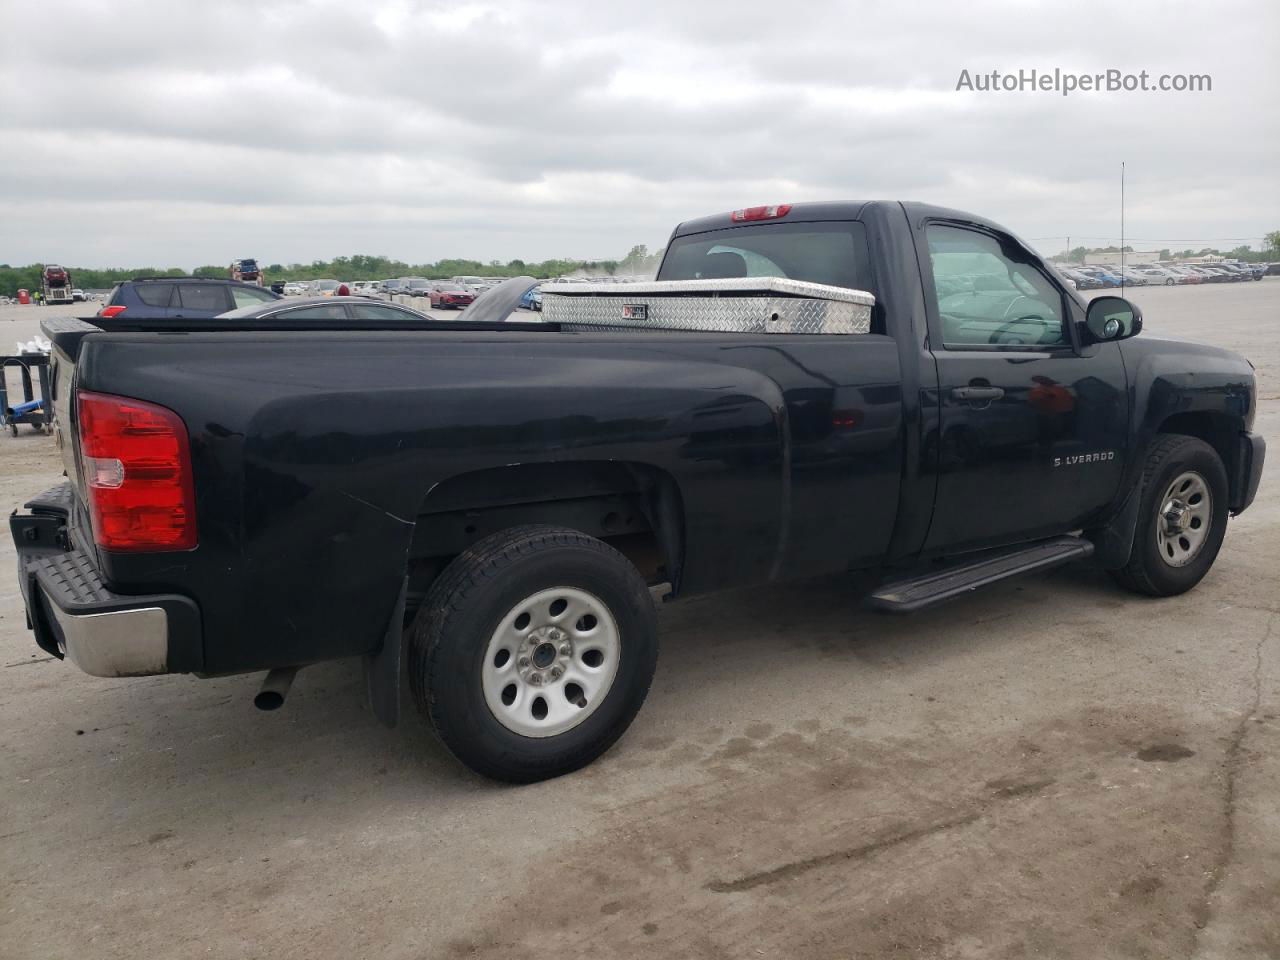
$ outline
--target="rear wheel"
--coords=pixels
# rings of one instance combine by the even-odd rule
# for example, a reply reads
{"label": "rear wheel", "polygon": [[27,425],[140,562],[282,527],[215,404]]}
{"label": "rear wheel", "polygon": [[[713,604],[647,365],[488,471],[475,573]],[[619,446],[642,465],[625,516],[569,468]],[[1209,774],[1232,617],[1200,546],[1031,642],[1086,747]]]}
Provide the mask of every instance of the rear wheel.
{"label": "rear wheel", "polygon": [[608,749],[627,728],[645,699],[657,661],[656,618],[647,586],[634,565],[607,544],[570,529],[532,525],[506,530],[481,541],[455,559],[433,584],[415,622],[410,645],[409,675],[415,701],[451,752],[474,771],[503,781],[530,782],[560,775],[585,766]]}
{"label": "rear wheel", "polygon": [[1144,472],[1139,518],[1130,557],[1124,567],[1112,573],[1127,589],[1152,596],[1169,596],[1185,592],[1200,582],[1213,564],[1223,541],[1229,510],[1229,490],[1225,468],[1216,451],[1205,442],[1192,437],[1171,434],[1159,436],[1149,452]]}

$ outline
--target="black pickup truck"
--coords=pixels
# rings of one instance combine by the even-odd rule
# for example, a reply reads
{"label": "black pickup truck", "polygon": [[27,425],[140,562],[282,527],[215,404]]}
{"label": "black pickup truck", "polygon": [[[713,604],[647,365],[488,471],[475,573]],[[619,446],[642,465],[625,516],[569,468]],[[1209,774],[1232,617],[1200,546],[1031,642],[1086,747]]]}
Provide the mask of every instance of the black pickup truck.
{"label": "black pickup truck", "polygon": [[[654,587],[672,597],[846,570],[869,574],[872,605],[908,612],[1012,575],[1090,557],[1127,589],[1161,597],[1192,589],[1214,563],[1230,516],[1249,507],[1258,486],[1266,446],[1251,432],[1257,396],[1251,363],[1224,349],[1140,336],[1140,311],[1119,297],[1081,298],[1009,231],[976,216],[915,203],[867,202],[751,208],[683,223],[673,232],[658,278],[688,324],[666,323],[618,283],[595,301],[591,288],[544,288],[545,316],[556,322],[556,302],[617,309],[618,327],[508,319],[533,279],[514,279],[489,292],[455,322],[256,321],[233,317],[120,332],[76,321],[49,321],[56,423],[67,479],[11,517],[29,623],[41,648],[98,676],[269,671],[258,703],[279,706],[297,667],[333,658],[364,657],[375,715],[394,724],[402,678],[442,739],[461,761],[491,777],[528,782],[586,765],[622,735],[644,700],[657,659]],[[782,310],[819,317],[848,290],[862,326],[769,328]],[[737,308],[771,310],[760,327],[700,327],[699,317],[724,315],[720,288],[737,290]]]}

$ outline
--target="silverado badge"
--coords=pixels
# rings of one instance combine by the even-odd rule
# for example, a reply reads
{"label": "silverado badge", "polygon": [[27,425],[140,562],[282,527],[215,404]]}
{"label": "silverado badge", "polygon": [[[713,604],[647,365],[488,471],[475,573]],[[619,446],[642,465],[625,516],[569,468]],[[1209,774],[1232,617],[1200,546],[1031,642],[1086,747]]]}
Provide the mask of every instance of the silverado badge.
{"label": "silverado badge", "polygon": [[1062,457],[1055,457],[1053,463],[1054,467],[1074,465],[1114,460],[1116,451],[1103,451]]}

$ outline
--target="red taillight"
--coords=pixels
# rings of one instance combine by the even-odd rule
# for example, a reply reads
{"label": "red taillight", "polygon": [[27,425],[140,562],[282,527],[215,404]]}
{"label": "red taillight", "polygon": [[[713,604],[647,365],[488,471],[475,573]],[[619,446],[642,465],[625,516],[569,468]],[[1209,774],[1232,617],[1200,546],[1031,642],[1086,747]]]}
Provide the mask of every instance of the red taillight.
{"label": "red taillight", "polygon": [[783,217],[791,210],[792,204],[780,204],[782,205],[758,206],[745,208],[733,211],[731,215],[731,220],[737,222],[774,219]]}
{"label": "red taillight", "polygon": [[107,306],[101,309],[98,315],[105,318],[112,318],[126,312],[127,306],[118,305],[116,306]]}
{"label": "red taillight", "polygon": [[171,410],[138,400],[82,391],[78,393],[78,425],[81,466],[96,544],[107,550],[182,550],[194,548],[197,542],[195,502],[187,432],[183,421]]}

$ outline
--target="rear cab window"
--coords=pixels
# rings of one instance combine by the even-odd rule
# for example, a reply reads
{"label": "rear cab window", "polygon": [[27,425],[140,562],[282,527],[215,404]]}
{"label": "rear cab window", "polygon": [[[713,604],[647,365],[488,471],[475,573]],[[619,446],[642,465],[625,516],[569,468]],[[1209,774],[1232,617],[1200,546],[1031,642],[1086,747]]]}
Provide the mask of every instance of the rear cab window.
{"label": "rear cab window", "polygon": [[[865,225],[859,221],[822,221],[754,224],[675,237],[671,241],[656,280],[718,279],[748,277],[780,277],[876,293],[870,262]],[[884,333],[883,311],[878,299],[872,314],[872,333]]]}

